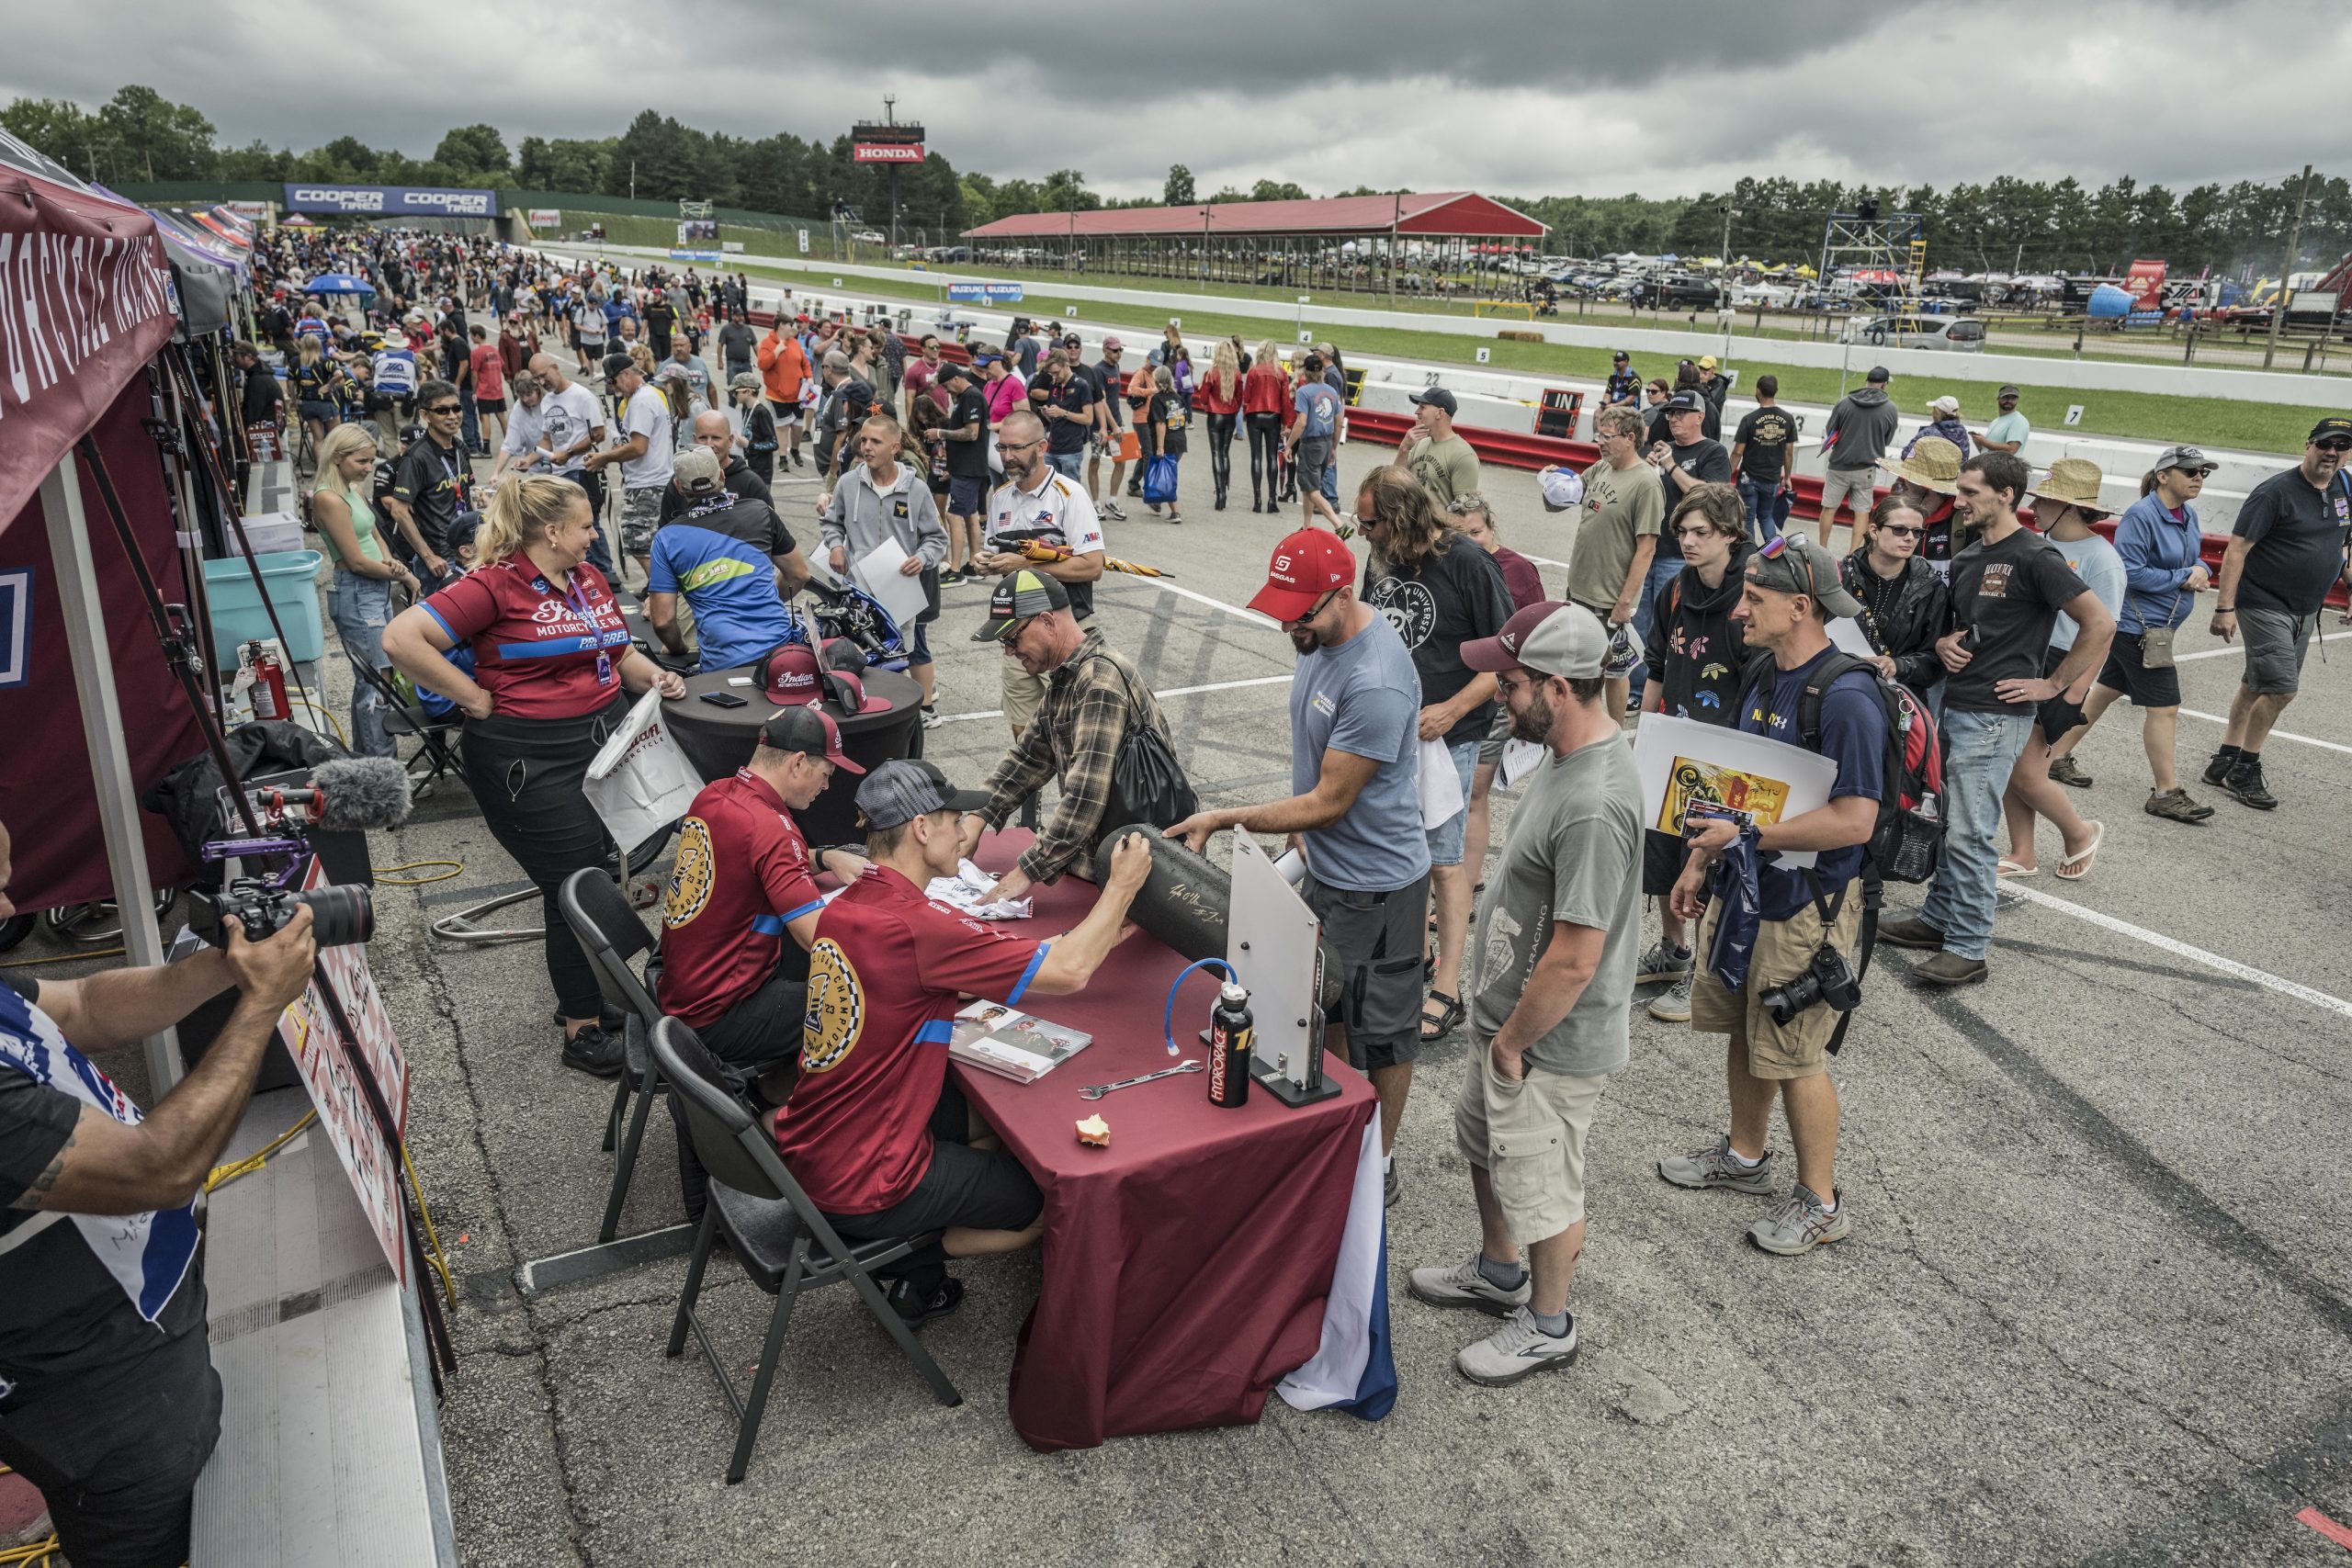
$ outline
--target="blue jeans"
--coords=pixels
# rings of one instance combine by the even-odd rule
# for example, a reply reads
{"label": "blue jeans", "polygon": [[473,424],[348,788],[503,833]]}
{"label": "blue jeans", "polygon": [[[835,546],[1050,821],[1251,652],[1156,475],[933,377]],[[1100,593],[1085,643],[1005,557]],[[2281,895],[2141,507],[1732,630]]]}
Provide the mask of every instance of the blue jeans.
{"label": "blue jeans", "polygon": [[[1636,605],[1632,626],[1638,645],[1645,648],[1658,602],[1679,576],[1688,563],[1677,556],[1653,561]],[[1645,688],[1646,664],[1634,671],[1629,681],[1629,697],[1637,705]]]}
{"label": "blue jeans", "polygon": [[461,389],[461,438],[465,451],[471,453],[481,446],[481,432],[475,397],[471,389]]}
{"label": "blue jeans", "polygon": [[2018,761],[2026,747],[2035,721],[2035,711],[2030,705],[2015,712],[1991,713],[1947,707],[1939,729],[1947,748],[1944,773],[1947,828],[1941,861],[1920,916],[1943,933],[1943,950],[1963,958],[1983,960],[1987,953],[1994,919],[1998,860],[1994,839],[2003,821],[2002,797]]}
{"label": "blue jeans", "polygon": [[1448,755],[1459,780],[1464,807],[1442,823],[1424,829],[1432,865],[1442,866],[1461,865],[1465,852],[1467,809],[1483,737],[1448,745]]}
{"label": "blue jeans", "polygon": [[1082,449],[1069,453],[1046,453],[1046,463],[1057,473],[1075,481],[1082,482],[1081,469],[1086,452]]}
{"label": "blue jeans", "polygon": [[[390,667],[381,647],[381,634],[391,617],[390,582],[338,570],[328,592],[329,611],[344,646],[350,653],[379,671]],[[393,757],[397,752],[385,721],[384,704],[376,690],[355,677],[351,711],[350,748],[357,756]]]}
{"label": "blue jeans", "polygon": [[1784,513],[1780,504],[1781,491],[1763,488],[1743,475],[1737,481],[1737,490],[1745,507],[1751,542],[1759,547],[1778,536]]}

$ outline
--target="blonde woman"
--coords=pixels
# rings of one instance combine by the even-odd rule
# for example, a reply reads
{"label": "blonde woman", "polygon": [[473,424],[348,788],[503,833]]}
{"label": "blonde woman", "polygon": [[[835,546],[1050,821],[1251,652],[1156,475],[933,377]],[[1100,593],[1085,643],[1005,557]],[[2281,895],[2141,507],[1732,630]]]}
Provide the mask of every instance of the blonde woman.
{"label": "blonde woman", "polygon": [[[599,1077],[615,1077],[623,1069],[623,1041],[602,1027],[599,989],[584,953],[559,911],[558,889],[577,869],[606,867],[612,846],[582,788],[587,767],[627,710],[627,695],[658,688],[666,699],[684,696],[684,679],[661,669],[634,647],[606,580],[587,559],[597,528],[585,491],[570,479],[509,474],[498,481],[476,539],[480,565],[395,618],[382,635],[385,653],[413,682],[451,700],[465,716],[464,773],[493,836],[542,893],[547,968],[564,1034],[563,1065]],[[462,644],[473,654],[470,674],[447,657]]]}
{"label": "blonde woman", "polygon": [[1214,509],[1223,512],[1227,502],[1231,476],[1229,449],[1241,417],[1243,377],[1239,369],[1239,349],[1227,339],[1216,344],[1210,369],[1195,388],[1193,398],[1193,410],[1206,418],[1206,435],[1215,491]]}
{"label": "blonde woman", "polygon": [[[324,540],[326,555],[336,570],[327,595],[330,614],[345,649],[379,671],[388,665],[380,638],[391,617],[391,586],[401,582],[413,596],[421,592],[417,579],[407,567],[391,558],[383,543],[370,497],[379,451],[369,426],[345,423],[329,432],[319,449],[319,483],[311,497],[311,519]],[[382,700],[372,684],[355,681],[349,742],[356,754],[391,758],[397,751],[384,720]]]}
{"label": "blonde woman", "polygon": [[[1275,512],[1285,416],[1292,408],[1290,379],[1275,343],[1268,338],[1252,353],[1250,367],[1243,377],[1242,410],[1248,438],[1252,479],[1253,512]],[[1262,482],[1264,501],[1260,500]]]}

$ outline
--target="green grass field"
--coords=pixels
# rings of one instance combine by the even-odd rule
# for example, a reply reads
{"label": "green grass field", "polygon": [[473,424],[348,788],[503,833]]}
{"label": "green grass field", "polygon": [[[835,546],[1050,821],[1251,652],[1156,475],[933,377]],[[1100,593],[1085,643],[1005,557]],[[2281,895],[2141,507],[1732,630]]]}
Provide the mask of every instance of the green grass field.
{"label": "green grass field", "polygon": [[[2014,356],[2023,411],[2040,431],[2058,425],[2070,403],[2083,403],[2082,433],[2300,455],[2312,423],[2333,409],[2142,393],[2078,390],[2034,384],[2030,356]],[[1069,299],[1044,292],[1026,292],[1023,309],[1043,319],[1058,317],[1074,305],[1084,319],[1156,333],[1170,314],[1182,316],[1187,333],[1239,334],[1252,344],[1268,336],[1286,344],[1295,336],[1286,321],[1195,310],[1180,283],[1165,291],[1137,289],[1133,304]],[[1403,328],[1320,327],[1312,302],[1306,308],[1306,324],[1353,354],[1471,367],[1473,339]],[[1609,350],[1498,340],[1491,344],[1488,368],[1600,381],[1611,369]],[[1939,383],[1928,378],[1905,376],[1894,382],[1894,394],[1905,413],[1919,415],[1928,399],[1949,391],[1962,401],[1963,418],[1976,424],[1994,417],[1993,389],[1981,383]],[[1779,376],[1781,397],[1794,402],[1829,404],[1839,396],[1839,372],[1750,360],[1738,363],[1743,389],[1765,372]],[[911,271],[902,278],[845,277],[844,288],[869,294],[935,303],[944,299],[944,282]],[[742,264],[747,271],[774,276],[821,294],[831,276],[824,263],[762,261]],[[1295,302],[1295,292],[1219,285],[1224,293]],[[1636,355],[1635,367],[1648,376],[1671,370],[1665,355]],[[794,244],[794,235],[737,230],[729,237],[772,238],[781,246]],[[1370,296],[1329,296],[1349,309],[1363,308]],[[670,236],[632,243],[615,231],[616,243],[668,243]],[[1046,285],[1069,280],[1056,273],[1042,277]],[[1090,279],[1090,287],[1113,286],[1109,280]]]}

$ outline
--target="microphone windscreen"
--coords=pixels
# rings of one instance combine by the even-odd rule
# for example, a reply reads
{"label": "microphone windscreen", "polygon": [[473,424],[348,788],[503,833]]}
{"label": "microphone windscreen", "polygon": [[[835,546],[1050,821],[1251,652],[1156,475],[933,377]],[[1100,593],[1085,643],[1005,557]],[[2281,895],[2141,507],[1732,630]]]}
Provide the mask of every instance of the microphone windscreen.
{"label": "microphone windscreen", "polygon": [[312,782],[325,799],[317,825],[328,830],[365,830],[398,827],[406,821],[412,809],[411,781],[401,762],[390,758],[356,757],[322,761],[311,770]]}

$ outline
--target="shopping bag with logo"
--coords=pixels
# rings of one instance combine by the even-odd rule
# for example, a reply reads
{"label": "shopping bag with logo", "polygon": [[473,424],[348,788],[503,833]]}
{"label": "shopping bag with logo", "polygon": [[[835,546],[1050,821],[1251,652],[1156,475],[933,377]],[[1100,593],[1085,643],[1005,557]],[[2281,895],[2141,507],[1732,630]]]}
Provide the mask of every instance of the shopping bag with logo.
{"label": "shopping bag with logo", "polygon": [[616,844],[630,849],[663,833],[685,815],[703,784],[666,725],[659,691],[649,691],[640,698],[591,764],[584,783],[587,796]]}

